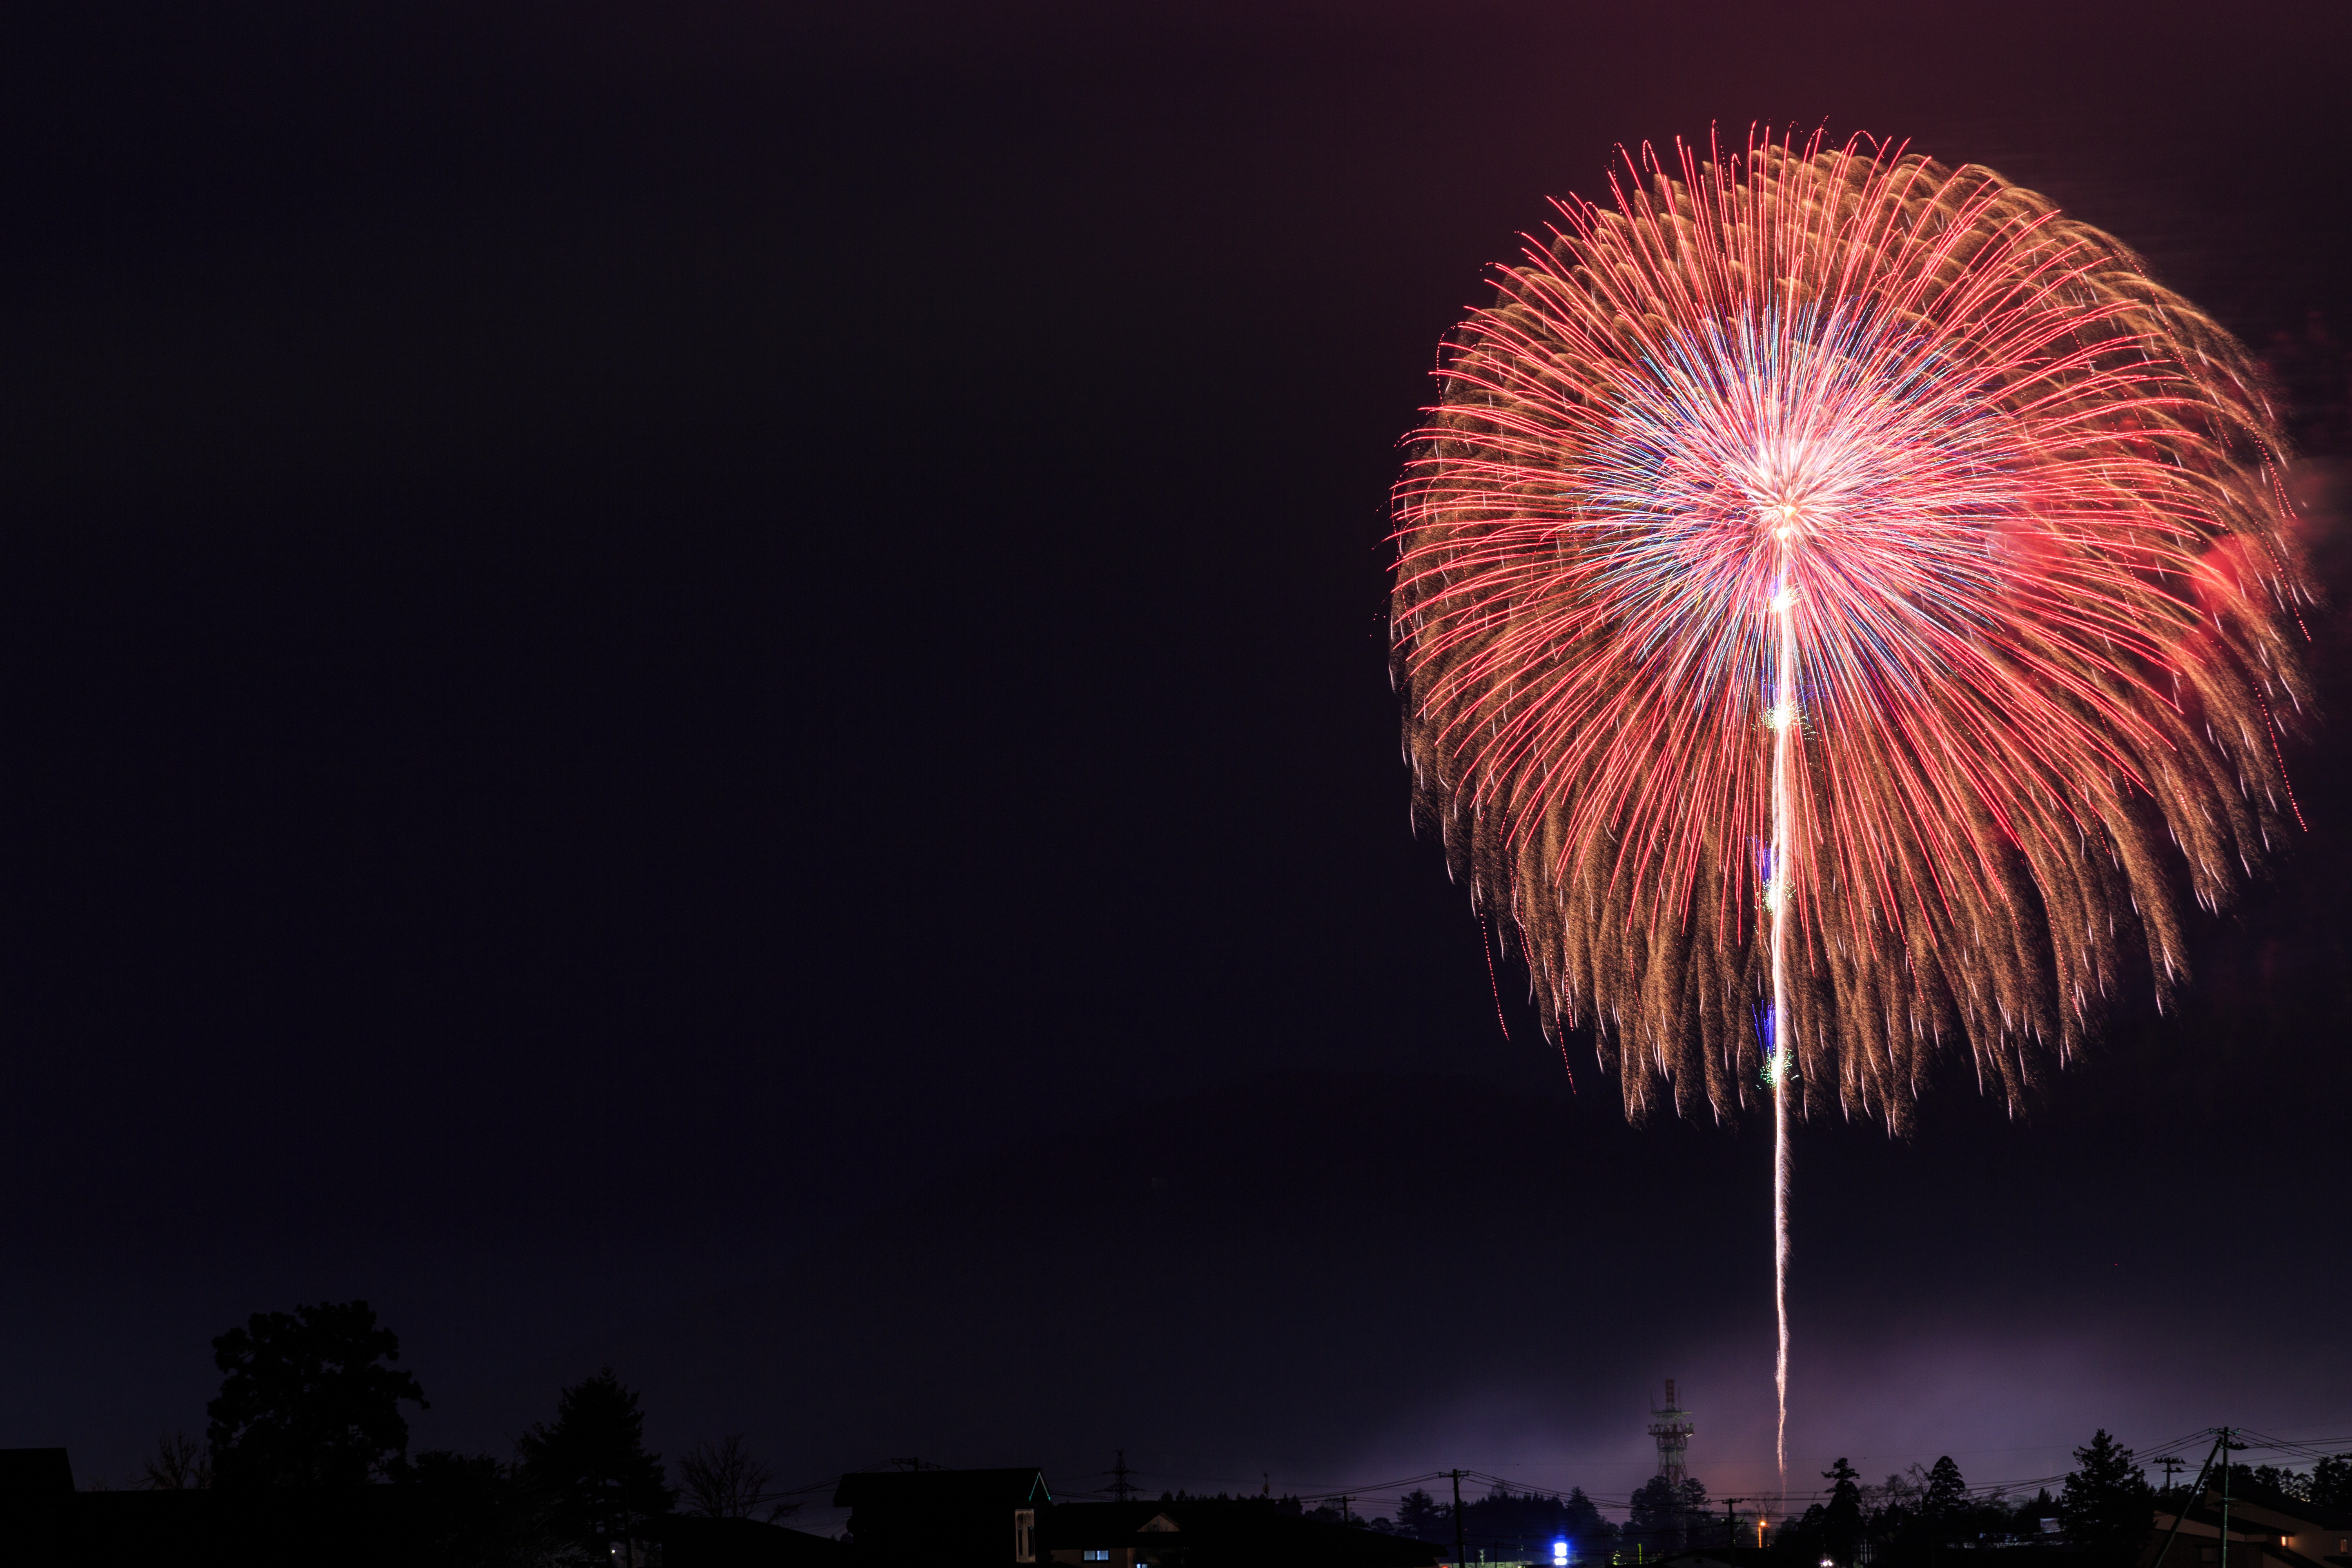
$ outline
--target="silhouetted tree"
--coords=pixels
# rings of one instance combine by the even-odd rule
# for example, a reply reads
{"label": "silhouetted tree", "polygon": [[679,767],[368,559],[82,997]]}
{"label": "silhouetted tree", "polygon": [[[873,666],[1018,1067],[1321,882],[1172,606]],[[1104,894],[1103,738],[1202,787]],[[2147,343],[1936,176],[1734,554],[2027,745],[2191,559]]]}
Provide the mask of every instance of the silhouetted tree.
{"label": "silhouetted tree", "polygon": [[[1517,1492],[1498,1483],[1483,1498],[1465,1503],[1465,1532],[1468,1548],[1475,1553],[1483,1549],[1491,1556],[1549,1559],[1550,1542],[1564,1534],[1578,1542],[1580,1558],[1596,1559],[1608,1544],[1601,1532],[1609,1530],[1588,1498],[1578,1492],[1572,1500],[1540,1491]],[[1450,1545],[1452,1535],[1450,1510],[1444,1512],[1435,1540]]]}
{"label": "silhouetted tree", "polygon": [[1938,1542],[1951,1538],[1967,1510],[1969,1502],[1966,1485],[1959,1468],[1949,1456],[1942,1456],[1927,1472],[1918,1504],[1920,1519],[1932,1539]]}
{"label": "silhouetted tree", "polygon": [[1770,1544],[1801,1562],[1811,1564],[1822,1556],[1822,1533],[1824,1507],[1817,1502],[1807,1507],[1801,1514],[1783,1519],[1770,1532]]}
{"label": "silhouetted tree", "polygon": [[1666,1476],[1657,1475],[1645,1481],[1631,1495],[1628,1517],[1624,1528],[1626,1540],[1644,1543],[1651,1552],[1662,1553],[1679,1523],[1680,1503],[1678,1489]]}
{"label": "silhouetted tree", "polygon": [[2066,1541],[2081,1552],[2089,1568],[2131,1568],[2153,1527],[2154,1495],[2140,1468],[2133,1464],[2133,1454],[2100,1428],[2088,1446],[2074,1451],[2079,1468],[2068,1475],[2056,1505]]}
{"label": "silhouetted tree", "polygon": [[2320,1459],[2314,1468],[2309,1492],[2309,1500],[2319,1507],[2344,1511],[2352,1511],[2352,1454],[2341,1454]]}
{"label": "silhouetted tree", "polygon": [[1927,1552],[1921,1505],[1927,1473],[1915,1463],[1906,1473],[1890,1474],[1882,1486],[1863,1488],[1864,1536],[1868,1557],[1915,1563]]}
{"label": "silhouetted tree", "polygon": [[1396,1519],[1397,1532],[1411,1538],[1432,1542],[1451,1542],[1452,1532],[1450,1507],[1440,1504],[1426,1489],[1415,1489],[1400,1499]]}
{"label": "silhouetted tree", "polygon": [[398,1337],[379,1323],[364,1300],[297,1307],[293,1313],[259,1313],[214,1341],[215,1366],[225,1374],[220,1393],[207,1406],[213,1478],[218,1487],[355,1484],[392,1476],[404,1460],[409,1428],[398,1406],[403,1400],[428,1407],[415,1376],[384,1363],[398,1361]]}
{"label": "silhouetted tree", "polygon": [[631,1542],[633,1527],[648,1517],[670,1512],[675,1496],[666,1485],[660,1458],[646,1450],[637,1394],[622,1385],[608,1366],[596,1375],[561,1391],[555,1422],[536,1426],[518,1442],[521,1481],[541,1509],[551,1533],[568,1546],[600,1563],[608,1559],[613,1543]]}
{"label": "silhouetted tree", "polygon": [[561,1554],[543,1517],[519,1482],[515,1468],[489,1457],[471,1457],[446,1451],[425,1451],[415,1456],[400,1479],[411,1489],[406,1521],[410,1534],[407,1560],[445,1568],[541,1568]]}
{"label": "silhouetted tree", "polygon": [[1662,1475],[1652,1478],[1633,1494],[1627,1523],[1624,1529],[1625,1538],[1644,1544],[1652,1553],[1664,1554],[1682,1550],[1688,1542],[1694,1525],[1702,1521],[1706,1512],[1706,1492],[1703,1482],[1693,1477],[1677,1483]]}
{"label": "silhouetted tree", "polygon": [[1618,1537],[1617,1527],[1602,1516],[1597,1505],[1579,1488],[1572,1489],[1561,1506],[1561,1531],[1577,1548],[1580,1560],[1588,1563],[1600,1563]]}
{"label": "silhouetted tree", "polygon": [[212,1483],[211,1464],[205,1445],[183,1431],[158,1437],[155,1452],[142,1462],[141,1472],[131,1484],[151,1490],[176,1490],[207,1489]]}
{"label": "silhouetted tree", "polygon": [[[1915,1464],[1906,1472],[1890,1475],[1883,1486],[1864,1489],[1864,1538],[1870,1544],[1872,1560],[1919,1564],[1935,1561],[1939,1548],[1954,1540],[1971,1539],[1983,1532],[1979,1510],[1971,1505],[1959,1468],[1947,1455],[1927,1468]],[[2005,1509],[1990,1534],[2008,1534]]]}
{"label": "silhouetted tree", "polygon": [[1821,1506],[1820,1538],[1822,1550],[1837,1564],[1853,1564],[1857,1559],[1864,1538],[1863,1500],[1858,1473],[1843,1456],[1837,1458],[1831,1471],[1822,1472],[1823,1479],[1832,1482],[1830,1498]]}
{"label": "silhouetted tree", "polygon": [[768,1495],[773,1487],[773,1473],[751,1454],[741,1434],[730,1434],[718,1444],[698,1443],[678,1461],[682,1489],[691,1511],[713,1518],[764,1518],[772,1521],[793,1511],[793,1505],[769,1502]]}
{"label": "silhouetted tree", "polygon": [[2242,1464],[2230,1466],[2233,1490],[2240,1495],[2273,1494],[2280,1500],[2309,1500],[2311,1478],[2308,1474],[2267,1464],[2251,1467]]}

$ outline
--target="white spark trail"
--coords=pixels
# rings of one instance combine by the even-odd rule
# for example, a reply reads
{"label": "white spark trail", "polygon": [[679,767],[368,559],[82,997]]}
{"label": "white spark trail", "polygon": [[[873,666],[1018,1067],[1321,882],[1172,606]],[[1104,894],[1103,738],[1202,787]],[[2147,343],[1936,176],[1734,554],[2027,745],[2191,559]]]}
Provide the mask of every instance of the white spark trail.
{"label": "white spark trail", "polygon": [[1774,695],[1773,819],[1771,854],[1770,940],[1772,975],[1771,1039],[1774,1115],[1774,1224],[1775,1297],[1778,1333],[1776,1373],[1778,1415],[1776,1444],[1781,1500],[1787,1498],[1786,1435],[1789,1335],[1786,1279],[1790,1247],[1787,1210],[1790,1163],[1788,1089],[1792,1059],[1788,1051],[1786,924],[1792,889],[1790,869],[1791,842],[1790,762],[1798,725],[1794,603],[1789,530],[1781,530],[1780,584],[1773,603],[1778,626],[1777,689]]}

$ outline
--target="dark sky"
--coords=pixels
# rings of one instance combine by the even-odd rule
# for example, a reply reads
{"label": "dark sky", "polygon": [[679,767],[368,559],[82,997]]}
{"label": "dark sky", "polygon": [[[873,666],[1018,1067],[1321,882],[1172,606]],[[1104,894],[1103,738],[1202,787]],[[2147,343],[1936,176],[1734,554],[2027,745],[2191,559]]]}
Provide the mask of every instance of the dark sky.
{"label": "dark sky", "polygon": [[[81,1474],[121,1478],[160,1431],[202,1427],[212,1337],[252,1310],[364,1295],[399,1331],[434,1403],[416,1442],[496,1451],[604,1358],[644,1391],[657,1447],[743,1427],[795,1482],[908,1452],[955,1464],[1038,1462],[1076,1490],[1120,1447],[1152,1477],[1332,1484],[1457,1464],[1620,1496],[1644,1476],[1643,1395],[1675,1374],[1698,1414],[1697,1473],[1752,1491],[1769,1450],[1769,1198],[1759,1128],[1624,1127],[1580,1041],[1576,1092],[1516,1001],[1502,1037],[1467,903],[1408,826],[1383,626],[1386,497],[1439,340],[1554,193],[1598,191],[1615,145],[1768,122],[1889,133],[2045,189],[2261,345],[2315,310],[2352,333],[2352,167],[2341,105],[2352,27],[2340,5],[2034,4],[1966,6],[237,5],[11,7],[0,33],[0,1171],[10,1190],[0,1297],[0,1444],[69,1444]],[[2107,1044],[2021,1123],[1950,1076],[1905,1146],[1863,1128],[1804,1131],[1797,1193],[1795,1468],[1851,1452],[1874,1473],[1951,1451],[1974,1480],[2047,1475],[2097,1425],[2147,1446],[2224,1419],[2293,1436],[2350,1435],[2352,986],[2344,938],[2352,738],[2336,729],[2291,757],[2312,831],[2283,872],[2194,934],[2200,977],[2181,1016],[2124,1010]],[[2331,694],[2352,673],[2325,617],[2313,653]],[[2305,476],[2327,553],[2325,461]]]}

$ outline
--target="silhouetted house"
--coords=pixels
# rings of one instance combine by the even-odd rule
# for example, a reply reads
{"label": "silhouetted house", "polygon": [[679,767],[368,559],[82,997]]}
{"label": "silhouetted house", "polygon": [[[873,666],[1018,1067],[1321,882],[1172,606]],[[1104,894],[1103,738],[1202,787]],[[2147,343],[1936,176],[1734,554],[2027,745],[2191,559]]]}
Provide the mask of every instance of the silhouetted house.
{"label": "silhouetted house", "polygon": [[2352,1513],[2325,1509],[2263,1489],[2231,1497],[2227,1543],[2222,1541],[2219,1491],[2210,1488],[2201,1499],[2179,1512],[2160,1507],[2156,1515],[2157,1530],[2141,1562],[2152,1563],[2179,1516],[2180,1529],[2163,1562],[2167,1568],[2352,1568]]}
{"label": "silhouetted house", "polygon": [[850,1509],[849,1531],[860,1568],[981,1568],[984,1565],[1034,1563],[1034,1539],[1037,1520],[1053,1503],[1041,1469],[1024,1468],[854,1473],[844,1475],[834,1497],[834,1507]]}
{"label": "silhouetted house", "polygon": [[76,1491],[65,1449],[0,1450],[0,1534],[10,1561],[53,1568],[309,1568],[326,1561],[343,1568],[405,1568],[421,1560],[405,1489],[389,1486],[250,1491]]}
{"label": "silhouetted house", "polygon": [[1040,1558],[1060,1568],[1438,1568],[1440,1549],[1422,1542],[1343,1523],[1311,1519],[1278,1509],[1270,1500],[1187,1499],[1147,1503],[1086,1503],[1056,1505],[1040,1518]]}
{"label": "silhouetted house", "polygon": [[68,1496],[76,1492],[68,1450],[59,1448],[0,1448],[0,1501],[13,1501],[32,1498]]}

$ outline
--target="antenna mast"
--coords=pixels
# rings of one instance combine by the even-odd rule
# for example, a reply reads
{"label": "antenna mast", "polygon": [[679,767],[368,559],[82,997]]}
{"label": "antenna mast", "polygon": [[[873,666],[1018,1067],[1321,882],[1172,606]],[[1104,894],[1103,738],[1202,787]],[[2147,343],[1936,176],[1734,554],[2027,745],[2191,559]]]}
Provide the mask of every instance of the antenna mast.
{"label": "antenna mast", "polygon": [[1675,1381],[1668,1378],[1665,1383],[1665,1409],[1654,1411],[1648,1431],[1657,1443],[1659,1460],[1659,1475],[1679,1486],[1687,1476],[1686,1456],[1689,1441],[1696,1429],[1687,1412],[1678,1406]]}

